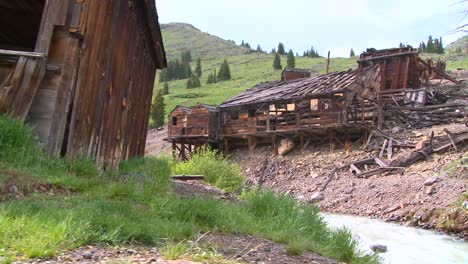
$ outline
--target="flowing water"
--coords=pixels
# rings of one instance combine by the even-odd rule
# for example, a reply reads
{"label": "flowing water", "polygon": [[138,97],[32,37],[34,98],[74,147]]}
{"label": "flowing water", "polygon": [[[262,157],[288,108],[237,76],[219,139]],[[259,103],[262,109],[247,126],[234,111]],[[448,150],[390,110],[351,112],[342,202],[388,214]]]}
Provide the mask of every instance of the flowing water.
{"label": "flowing water", "polygon": [[387,246],[388,252],[378,254],[384,261],[384,263],[399,264],[414,264],[435,263],[439,264],[446,263],[468,263],[468,243],[458,239],[431,231],[408,227],[392,223],[388,223],[373,219],[346,215],[330,214],[323,214],[323,216],[330,226],[336,228],[345,226],[358,238],[360,250],[367,252],[372,252],[369,248],[373,245],[378,244]]}

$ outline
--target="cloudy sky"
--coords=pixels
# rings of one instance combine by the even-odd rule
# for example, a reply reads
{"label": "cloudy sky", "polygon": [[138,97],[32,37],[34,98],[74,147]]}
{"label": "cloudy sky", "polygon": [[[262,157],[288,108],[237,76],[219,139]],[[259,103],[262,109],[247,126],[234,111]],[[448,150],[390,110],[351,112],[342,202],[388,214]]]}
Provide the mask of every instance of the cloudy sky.
{"label": "cloudy sky", "polygon": [[467,34],[450,32],[459,25],[468,23],[468,18],[463,19],[462,10],[468,9],[468,1],[457,4],[460,0],[392,0],[388,1],[374,0],[286,0],[282,1],[272,0],[156,0],[159,15],[160,23],[179,22],[189,23],[203,31],[227,39],[231,39],[239,43],[243,40],[249,42],[254,49],[259,43],[264,50],[269,51],[281,41],[285,44],[286,48],[301,53],[312,46],[318,49],[320,55],[325,55],[329,49],[333,56],[349,56],[350,47],[358,53],[369,47],[380,48],[396,47],[401,42],[417,47],[421,41],[426,41],[429,34],[437,37],[442,36],[444,46]]}

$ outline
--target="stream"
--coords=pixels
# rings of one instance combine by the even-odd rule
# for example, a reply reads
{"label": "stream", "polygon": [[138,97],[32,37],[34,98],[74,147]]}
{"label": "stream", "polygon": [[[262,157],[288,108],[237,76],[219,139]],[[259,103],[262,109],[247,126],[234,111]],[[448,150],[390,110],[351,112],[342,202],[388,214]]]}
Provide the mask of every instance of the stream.
{"label": "stream", "polygon": [[354,216],[334,214],[322,214],[326,222],[333,228],[346,227],[355,235],[358,240],[360,249],[365,252],[372,252],[370,248],[373,245],[378,244],[387,246],[387,252],[379,254],[384,263],[398,264],[449,263],[468,263],[468,243],[458,239],[431,231],[408,227],[392,223],[388,223],[378,220]]}

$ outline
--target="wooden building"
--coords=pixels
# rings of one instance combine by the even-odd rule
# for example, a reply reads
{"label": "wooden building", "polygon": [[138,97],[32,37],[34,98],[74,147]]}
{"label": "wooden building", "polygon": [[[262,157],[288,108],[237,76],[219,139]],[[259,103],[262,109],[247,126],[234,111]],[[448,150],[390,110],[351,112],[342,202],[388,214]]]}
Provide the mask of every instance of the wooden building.
{"label": "wooden building", "polygon": [[178,152],[178,158],[186,161],[195,150],[202,145],[216,145],[219,139],[220,123],[218,110],[213,106],[202,104],[197,104],[196,106],[192,107],[177,106],[169,115],[168,128],[168,136],[167,141],[172,143],[173,151],[174,154]]}
{"label": "wooden building", "polygon": [[26,121],[33,126],[45,148],[50,154],[71,157],[87,156],[96,158],[98,166],[105,168],[115,166],[121,160],[144,154],[145,143],[154,81],[156,70],[166,66],[166,59],[154,0],[14,0],[0,0],[0,111]]}
{"label": "wooden building", "polygon": [[308,69],[290,68],[288,67],[284,69],[281,76],[281,80],[286,81],[302,78],[307,78],[312,76],[312,70]]}
{"label": "wooden building", "polygon": [[380,82],[380,65],[371,67],[327,74],[310,78],[302,78],[289,81],[275,81],[259,84],[228,100],[219,106],[222,122],[222,136],[226,150],[233,141],[239,145],[239,141],[246,140],[249,148],[253,148],[257,143],[267,142],[272,143],[274,152],[277,137],[297,137],[302,147],[307,136],[330,138],[331,144],[337,141],[341,142],[336,132],[343,132],[341,137],[349,149],[350,137],[356,134],[360,135],[362,131],[362,126],[374,122],[378,118],[377,109],[370,101],[376,98]]}
{"label": "wooden building", "polygon": [[[437,70],[419,58],[418,52],[410,47],[380,50],[369,49],[360,56],[358,69],[332,73],[307,78],[307,72],[293,69],[283,71],[281,80],[261,83],[227,100],[218,107],[220,117],[217,136],[211,142],[222,142],[225,152],[233,145],[247,145],[251,152],[257,144],[267,143],[272,145],[272,154],[276,153],[276,146],[279,138],[295,139],[304,150],[311,138],[320,141],[329,140],[331,152],[337,144],[343,145],[348,152],[359,139],[363,142],[370,127],[381,128],[385,120],[385,106],[399,101],[410,100],[419,103],[425,101],[425,90],[418,89],[424,81],[426,69]],[[187,142],[193,135],[176,133],[178,142]],[[197,126],[198,121],[186,119],[185,127]],[[171,115],[176,117],[185,107],[174,111]],[[175,139],[170,127],[169,138]],[[185,148],[173,148],[180,151]]]}

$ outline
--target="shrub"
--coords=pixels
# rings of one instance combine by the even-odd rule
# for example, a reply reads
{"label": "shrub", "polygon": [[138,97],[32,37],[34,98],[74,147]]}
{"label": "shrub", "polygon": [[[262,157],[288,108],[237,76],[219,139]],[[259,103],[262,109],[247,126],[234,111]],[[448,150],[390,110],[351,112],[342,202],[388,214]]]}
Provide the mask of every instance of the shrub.
{"label": "shrub", "polygon": [[37,141],[30,127],[23,124],[21,121],[13,119],[4,115],[0,115],[0,160],[16,163],[19,162],[27,163],[25,162],[33,162],[41,159],[43,155],[42,150]]}
{"label": "shrub", "polygon": [[206,181],[224,190],[231,192],[236,192],[240,190],[243,185],[244,179],[240,172],[240,167],[236,164],[228,161],[220,154],[208,147],[204,147],[199,149],[191,158],[189,161],[176,163],[174,164],[173,169],[174,174],[199,175],[204,175]]}

